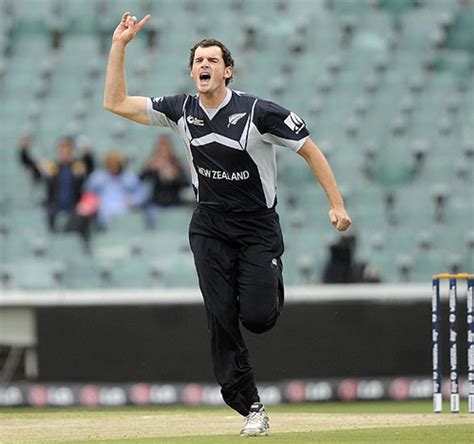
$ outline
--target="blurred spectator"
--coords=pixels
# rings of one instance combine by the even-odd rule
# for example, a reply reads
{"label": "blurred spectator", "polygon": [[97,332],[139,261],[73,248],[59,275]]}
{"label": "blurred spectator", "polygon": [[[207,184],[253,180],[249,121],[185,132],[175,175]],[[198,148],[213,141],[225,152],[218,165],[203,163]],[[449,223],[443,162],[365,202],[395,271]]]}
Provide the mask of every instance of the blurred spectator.
{"label": "blurred spectator", "polygon": [[106,153],[104,161],[104,168],[96,171],[90,176],[86,184],[85,189],[87,191],[78,209],[87,204],[84,199],[92,203],[91,207],[94,209],[95,203],[93,195],[97,196],[97,208],[96,217],[99,228],[104,229],[108,226],[111,220],[115,216],[128,213],[131,209],[141,207],[144,203],[146,199],[146,189],[136,174],[125,170],[125,159],[122,153],[117,150],[112,150]]}
{"label": "blurred spectator", "polygon": [[58,214],[65,213],[70,216],[79,200],[85,180],[94,168],[94,161],[89,144],[82,144],[81,158],[73,159],[73,140],[69,137],[60,139],[57,146],[57,159],[53,161],[45,160],[38,162],[30,155],[31,136],[23,136],[20,140],[19,146],[20,150],[20,160],[23,166],[30,170],[35,181],[43,181],[46,185],[46,197],[44,203],[47,216],[48,227],[52,232],[63,231],[64,227],[59,227],[57,221]]}
{"label": "blurred spectator", "polygon": [[359,262],[355,259],[356,243],[356,237],[352,234],[340,236],[338,241],[330,245],[330,256],[324,268],[322,279],[323,283],[331,284],[342,283],[375,283],[381,281],[378,271],[372,266],[363,262]]}
{"label": "blurred spectator", "polygon": [[149,200],[145,206],[145,212],[146,226],[151,229],[155,228],[156,222],[156,217],[160,207],[166,207],[182,205],[181,190],[187,186],[189,182],[179,159],[174,152],[171,140],[168,136],[162,136],[157,137],[154,150],[150,158],[140,174],[140,178],[145,182],[149,183],[151,187],[151,195]]}
{"label": "blurred spectator", "polygon": [[244,52],[250,52],[256,50],[258,46],[257,30],[258,28],[255,23],[250,21],[246,25],[244,29],[244,40],[242,46]]}

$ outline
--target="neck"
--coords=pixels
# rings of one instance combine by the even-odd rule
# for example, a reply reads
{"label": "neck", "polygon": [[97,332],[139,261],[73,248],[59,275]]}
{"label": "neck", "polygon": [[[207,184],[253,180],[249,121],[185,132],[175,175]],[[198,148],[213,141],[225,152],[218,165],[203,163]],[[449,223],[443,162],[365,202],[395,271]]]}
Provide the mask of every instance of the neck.
{"label": "neck", "polygon": [[224,100],[227,94],[227,89],[224,85],[224,87],[218,89],[214,91],[207,93],[199,93],[199,98],[201,103],[204,108],[209,109],[215,109],[219,107],[219,106]]}

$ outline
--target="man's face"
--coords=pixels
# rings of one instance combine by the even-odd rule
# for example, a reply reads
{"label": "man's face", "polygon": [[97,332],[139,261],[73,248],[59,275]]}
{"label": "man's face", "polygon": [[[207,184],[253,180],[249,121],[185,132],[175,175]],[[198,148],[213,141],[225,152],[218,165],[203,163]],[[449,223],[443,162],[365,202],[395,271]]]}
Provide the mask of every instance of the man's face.
{"label": "man's face", "polygon": [[225,79],[232,77],[232,67],[226,67],[223,59],[222,50],[217,46],[206,47],[198,47],[195,52],[191,74],[199,93],[205,94],[209,94],[225,86]]}
{"label": "man's face", "polygon": [[73,152],[73,148],[71,144],[69,142],[63,141],[58,144],[57,151],[58,159],[60,163],[70,163],[72,159]]}

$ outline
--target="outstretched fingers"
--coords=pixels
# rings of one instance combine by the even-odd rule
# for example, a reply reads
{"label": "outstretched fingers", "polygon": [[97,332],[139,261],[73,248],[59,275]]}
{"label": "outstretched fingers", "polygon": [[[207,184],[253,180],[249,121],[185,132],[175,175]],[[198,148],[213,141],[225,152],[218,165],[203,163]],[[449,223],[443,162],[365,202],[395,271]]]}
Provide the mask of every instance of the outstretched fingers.
{"label": "outstretched fingers", "polygon": [[136,16],[132,16],[130,14],[127,18],[126,23],[127,28],[134,28],[136,24],[137,19]]}
{"label": "outstretched fingers", "polygon": [[148,13],[136,26],[136,27],[139,32],[145,25],[151,17],[150,13],[149,15]]}
{"label": "outstretched fingers", "polygon": [[127,11],[122,14],[120,23],[116,28],[113,35],[112,40],[114,43],[119,41],[127,45],[145,25],[151,16],[147,14],[139,23],[136,16],[131,15],[130,11]]}
{"label": "outstretched fingers", "polygon": [[147,22],[151,17],[150,15],[146,15],[140,22],[137,22],[137,17],[135,16],[127,15],[125,24],[127,28],[131,30],[135,33],[139,32],[145,25]]}
{"label": "outstretched fingers", "polygon": [[121,19],[121,22],[125,23],[126,21],[127,23],[128,16],[129,18],[130,12],[128,11],[124,13]]}

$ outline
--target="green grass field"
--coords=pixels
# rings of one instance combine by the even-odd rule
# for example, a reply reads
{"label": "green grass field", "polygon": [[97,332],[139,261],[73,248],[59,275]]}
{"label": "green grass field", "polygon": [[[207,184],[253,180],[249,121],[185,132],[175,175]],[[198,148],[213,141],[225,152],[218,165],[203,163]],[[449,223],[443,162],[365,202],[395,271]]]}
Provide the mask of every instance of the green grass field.
{"label": "green grass field", "polygon": [[241,443],[243,439],[257,440],[267,443],[415,443],[474,443],[474,415],[465,413],[455,415],[448,413],[448,406],[444,406],[446,413],[436,415],[431,412],[431,402],[360,402],[347,404],[339,403],[329,403],[271,406],[267,409],[270,416],[272,431],[271,436],[258,438],[240,438],[238,433],[242,424],[242,418],[226,407],[171,407],[141,408],[136,407],[91,409],[36,409],[24,408],[0,410],[0,443],[47,442],[88,443],[92,442],[193,444],[222,443],[228,444]]}

